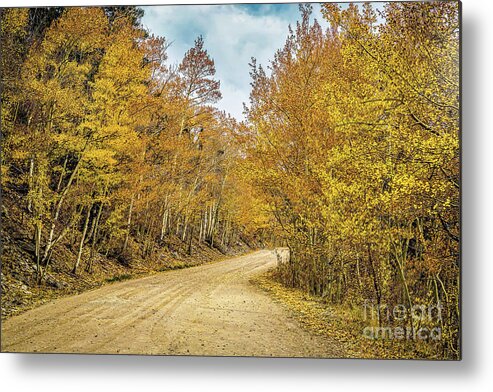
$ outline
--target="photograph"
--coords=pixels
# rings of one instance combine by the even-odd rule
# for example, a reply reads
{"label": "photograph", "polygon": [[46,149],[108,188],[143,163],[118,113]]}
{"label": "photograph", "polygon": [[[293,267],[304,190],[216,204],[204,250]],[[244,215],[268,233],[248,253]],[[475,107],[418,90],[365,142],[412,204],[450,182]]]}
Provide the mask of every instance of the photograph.
{"label": "photograph", "polygon": [[1,353],[124,354],[162,356],[243,357],[460,361],[462,357],[462,227],[461,223],[462,91],[462,4],[458,1],[428,1],[212,4],[13,6],[0,8],[1,128]]}

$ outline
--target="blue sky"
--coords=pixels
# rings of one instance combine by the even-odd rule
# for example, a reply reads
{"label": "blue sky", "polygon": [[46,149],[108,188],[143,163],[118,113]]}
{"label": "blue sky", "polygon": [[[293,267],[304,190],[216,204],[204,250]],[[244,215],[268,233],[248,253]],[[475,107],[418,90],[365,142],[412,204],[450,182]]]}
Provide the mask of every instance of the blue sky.
{"label": "blue sky", "polygon": [[[152,33],[165,37],[172,45],[168,50],[169,62],[179,63],[198,35],[203,35],[206,48],[215,61],[217,71],[216,76],[221,82],[222,99],[216,106],[228,112],[239,120],[243,119],[243,102],[247,103],[250,89],[249,63],[252,56],[265,67],[273,57],[276,50],[282,47],[288,34],[288,24],[294,25],[299,18],[298,4],[292,4],[236,4],[214,5],[154,6],[143,7],[145,12],[143,23]],[[318,4],[313,4],[315,17],[320,21],[321,17]]]}

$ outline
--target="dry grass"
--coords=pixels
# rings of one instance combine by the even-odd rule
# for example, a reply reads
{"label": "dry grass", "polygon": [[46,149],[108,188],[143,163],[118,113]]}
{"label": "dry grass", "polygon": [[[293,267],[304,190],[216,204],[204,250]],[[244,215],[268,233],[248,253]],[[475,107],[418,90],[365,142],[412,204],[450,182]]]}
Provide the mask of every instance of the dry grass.
{"label": "dry grass", "polygon": [[334,339],[343,346],[348,358],[393,359],[442,359],[432,346],[420,342],[401,340],[374,340],[366,338],[363,334],[363,329],[369,324],[362,319],[363,313],[360,306],[336,305],[325,303],[322,298],[313,296],[295,288],[288,288],[277,280],[275,271],[270,271],[251,279],[251,282],[265,291],[276,301],[289,310],[302,325],[313,333]]}

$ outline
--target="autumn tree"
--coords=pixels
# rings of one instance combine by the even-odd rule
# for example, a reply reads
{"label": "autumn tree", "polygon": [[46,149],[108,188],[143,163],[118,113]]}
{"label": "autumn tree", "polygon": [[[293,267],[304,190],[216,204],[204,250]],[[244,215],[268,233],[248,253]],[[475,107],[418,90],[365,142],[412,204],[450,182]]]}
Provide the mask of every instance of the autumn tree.
{"label": "autumn tree", "polygon": [[[335,303],[357,303],[369,299],[380,305],[404,304],[407,308],[432,303],[444,303],[443,328],[445,343],[436,345],[436,355],[454,358],[458,351],[458,290],[459,190],[458,13],[457,3],[390,3],[379,13],[366,3],[361,8],[352,3],[343,10],[338,4],[323,4],[322,12],[330,26],[324,33],[316,21],[310,22],[310,6],[301,6],[301,20],[290,34],[283,49],[277,52],[268,72],[252,61],[252,90],[247,115],[252,128],[247,164],[250,180],[270,207],[284,238],[279,244],[286,243],[291,251],[290,262],[279,265],[279,275],[285,283],[324,297]],[[408,319],[410,329],[417,327]]]}

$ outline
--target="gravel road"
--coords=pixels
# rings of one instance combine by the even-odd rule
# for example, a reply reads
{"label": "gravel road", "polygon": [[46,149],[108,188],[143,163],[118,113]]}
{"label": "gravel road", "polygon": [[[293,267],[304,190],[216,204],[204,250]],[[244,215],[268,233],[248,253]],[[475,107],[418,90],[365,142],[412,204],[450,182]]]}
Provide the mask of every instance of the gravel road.
{"label": "gravel road", "polygon": [[303,329],[287,310],[275,302],[264,292],[249,282],[250,277],[275,266],[276,258],[273,251],[264,250],[223,261],[191,268],[160,273],[149,277],[112,284],[75,296],[60,299],[6,320],[2,325],[2,352],[19,352],[100,353],[186,355],[243,356],[308,357],[326,357],[341,356],[334,344]]}

